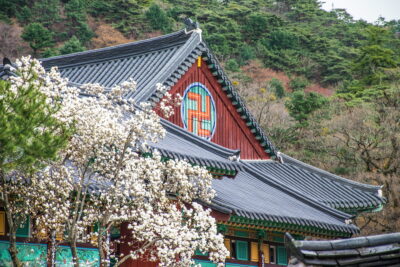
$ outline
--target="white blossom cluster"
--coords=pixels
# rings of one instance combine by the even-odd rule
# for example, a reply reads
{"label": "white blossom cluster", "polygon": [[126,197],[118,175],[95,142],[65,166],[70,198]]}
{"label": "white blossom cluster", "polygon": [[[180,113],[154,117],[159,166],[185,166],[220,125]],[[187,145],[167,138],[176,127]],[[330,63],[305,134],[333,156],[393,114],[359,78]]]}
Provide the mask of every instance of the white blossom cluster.
{"label": "white blossom cluster", "polygon": [[[134,90],[136,84],[132,81],[126,82],[108,91],[98,84],[87,84],[78,88],[68,86],[68,81],[62,78],[54,67],[47,74],[38,61],[28,58],[23,58],[17,62],[19,76],[12,78],[12,83],[21,85],[24,76],[34,72],[44,94],[49,95],[49,101],[59,100],[63,103],[56,117],[72,127],[74,132],[66,149],[60,152],[59,159],[46,167],[33,178],[29,186],[17,187],[24,196],[24,201],[31,210],[22,212],[31,214],[42,228],[42,234],[51,232],[66,233],[63,238],[74,247],[77,241],[95,241],[99,247],[103,266],[107,266],[110,257],[113,253],[109,240],[109,232],[112,226],[117,226],[123,222],[129,222],[129,235],[120,238],[132,241],[132,251],[127,255],[114,255],[121,260],[117,266],[125,260],[141,258],[160,262],[160,266],[191,266],[194,253],[196,249],[209,253],[210,259],[216,262],[224,262],[228,252],[224,246],[222,235],[217,233],[215,219],[211,217],[210,212],[194,201],[210,202],[214,195],[211,185],[212,177],[205,168],[193,166],[187,162],[162,158],[158,152],[149,150],[147,142],[155,142],[164,137],[165,131],[161,125],[158,117],[149,103],[141,103],[139,109],[132,101],[122,98],[128,90]],[[165,115],[171,115],[173,109],[166,103],[171,102],[171,95],[167,94],[166,101],[162,101],[160,106]],[[90,234],[87,230],[96,223],[100,226],[97,234]],[[133,246],[134,241],[141,246]]]}

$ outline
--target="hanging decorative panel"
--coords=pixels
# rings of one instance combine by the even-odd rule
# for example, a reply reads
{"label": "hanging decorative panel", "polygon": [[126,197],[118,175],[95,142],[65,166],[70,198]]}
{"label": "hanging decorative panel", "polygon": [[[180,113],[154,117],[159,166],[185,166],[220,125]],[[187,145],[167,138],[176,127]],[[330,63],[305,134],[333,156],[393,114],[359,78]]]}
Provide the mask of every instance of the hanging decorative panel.
{"label": "hanging decorative panel", "polygon": [[197,135],[207,139],[211,139],[215,131],[216,125],[216,106],[213,98],[206,86],[198,82],[189,85],[186,89],[184,93],[181,108],[182,121],[185,129]]}

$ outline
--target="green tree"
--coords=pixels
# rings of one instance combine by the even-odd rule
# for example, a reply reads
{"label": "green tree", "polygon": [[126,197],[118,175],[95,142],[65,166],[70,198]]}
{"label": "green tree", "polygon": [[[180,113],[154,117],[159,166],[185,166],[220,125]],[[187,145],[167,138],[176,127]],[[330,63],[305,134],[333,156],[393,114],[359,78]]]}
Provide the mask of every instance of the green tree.
{"label": "green tree", "polygon": [[26,4],[26,0],[0,0],[0,19],[3,18],[5,19],[8,18],[15,16],[19,7],[23,6]]}
{"label": "green tree", "polygon": [[60,48],[60,54],[67,54],[84,51],[85,49],[85,47],[84,47],[76,36],[72,36],[71,39],[66,42],[62,48]]}
{"label": "green tree", "polygon": [[326,98],[319,94],[314,92],[306,93],[303,91],[294,91],[290,98],[285,104],[285,105],[289,112],[290,116],[298,122],[298,126],[303,127],[308,125],[307,121],[310,115],[315,111],[325,106],[329,102]]}
{"label": "green tree", "polygon": [[60,15],[61,11],[60,2],[59,0],[40,0],[38,1],[34,1],[34,4],[32,10],[33,20],[40,23],[46,27],[49,27],[60,20]]}
{"label": "green tree", "polygon": [[226,63],[225,68],[230,71],[234,72],[238,72],[240,70],[239,65],[235,59],[230,59],[226,61]]}
{"label": "green tree", "polygon": [[41,24],[39,23],[31,23],[25,27],[21,36],[24,40],[28,42],[34,53],[34,56],[37,56],[38,52],[44,48],[52,46],[54,42],[53,41],[53,34]]}
{"label": "green tree", "polygon": [[70,0],[65,6],[66,16],[67,14],[68,37],[72,37],[73,35],[77,36],[81,43],[86,44],[94,35],[93,31],[90,28],[86,22],[87,13],[86,12],[86,1],[82,0]]}
{"label": "green tree", "polygon": [[47,161],[55,158],[58,151],[65,146],[70,135],[70,130],[53,115],[59,111],[60,105],[60,99],[49,100],[47,95],[40,89],[45,86],[45,81],[40,79],[34,65],[27,65],[25,71],[15,80],[9,81],[0,81],[0,186],[2,194],[2,203],[5,210],[9,231],[9,239],[10,245],[9,250],[14,266],[18,267],[23,266],[17,256],[16,235],[17,228],[24,222],[29,214],[29,205],[26,205],[26,196],[24,189],[29,190],[32,175],[38,170],[45,166]]}
{"label": "green tree", "polygon": [[32,20],[32,13],[31,9],[27,6],[23,6],[18,12],[17,10],[16,16],[18,20],[21,24],[25,25],[31,22]]}
{"label": "green tree", "polygon": [[308,84],[308,81],[305,79],[300,77],[296,77],[291,80],[290,80],[289,84],[290,88],[294,91],[301,91],[305,89]]}
{"label": "green tree", "polygon": [[385,77],[385,72],[384,72],[386,68],[392,68],[397,66],[397,63],[394,57],[395,54],[394,51],[386,47],[389,37],[389,32],[385,29],[376,26],[372,26],[367,29],[367,40],[364,45],[360,49],[360,56],[355,60],[354,65],[354,71],[356,76],[363,81],[363,83],[367,85],[380,84],[384,81]]}
{"label": "green tree", "polygon": [[285,95],[285,91],[284,87],[282,83],[279,79],[274,78],[270,81],[269,85],[275,94],[278,98],[283,98]]}
{"label": "green tree", "polygon": [[148,10],[145,14],[147,19],[149,20],[151,27],[155,30],[160,30],[164,32],[165,33],[169,32],[172,30],[172,26],[170,18],[167,15],[165,11],[160,8],[157,4],[152,4]]}

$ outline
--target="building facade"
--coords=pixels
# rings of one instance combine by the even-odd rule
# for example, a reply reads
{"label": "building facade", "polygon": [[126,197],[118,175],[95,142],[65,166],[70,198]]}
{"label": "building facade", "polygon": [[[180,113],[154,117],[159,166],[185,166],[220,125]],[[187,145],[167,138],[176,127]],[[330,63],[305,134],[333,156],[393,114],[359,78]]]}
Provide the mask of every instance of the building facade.
{"label": "building facade", "polygon": [[[362,184],[337,176],[294,159],[278,151],[267,137],[250,112],[205,42],[197,25],[189,23],[184,30],[151,39],[100,49],[43,59],[42,63],[47,68],[57,66],[63,77],[67,77],[72,84],[98,83],[108,88],[132,78],[137,82],[137,89],[127,94],[126,98],[133,98],[137,102],[150,101],[155,111],[159,111],[159,102],[165,96],[156,89],[156,84],[160,83],[167,87],[170,94],[180,94],[183,98],[181,105],[175,108],[174,116],[161,121],[168,132],[166,138],[152,146],[168,158],[185,159],[192,163],[206,167],[215,177],[213,187],[217,194],[211,205],[207,205],[218,222],[218,230],[225,235],[225,245],[231,253],[225,266],[287,266],[288,254],[284,246],[284,233],[289,231],[295,239],[301,240],[308,236],[330,238],[350,237],[359,230],[350,220],[359,212],[379,210],[385,201],[381,194],[380,187]],[[26,261],[33,257],[46,261],[49,249],[45,242],[29,239],[29,223],[21,229],[19,237],[21,252],[27,245],[37,256],[23,256]],[[8,259],[5,216],[0,210],[0,248],[0,262]],[[83,261],[95,265],[98,252],[88,244],[80,247]],[[69,262],[70,253],[67,248],[59,246],[55,259],[63,266]],[[206,256],[196,252],[195,260],[203,266],[215,266]],[[124,266],[155,266],[158,264],[139,261],[127,261]],[[118,248],[119,252],[129,251],[129,243],[121,243]],[[114,236],[124,235],[126,229],[123,224]],[[7,69],[5,65],[0,70],[0,75],[7,76]]]}

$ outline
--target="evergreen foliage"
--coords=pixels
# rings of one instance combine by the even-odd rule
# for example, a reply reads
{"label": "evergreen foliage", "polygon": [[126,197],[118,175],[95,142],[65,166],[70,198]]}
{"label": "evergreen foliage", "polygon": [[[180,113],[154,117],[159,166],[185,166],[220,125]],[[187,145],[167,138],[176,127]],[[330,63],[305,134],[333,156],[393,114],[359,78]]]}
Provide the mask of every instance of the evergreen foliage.
{"label": "evergreen foliage", "polygon": [[90,40],[94,35],[93,31],[90,28],[86,22],[87,18],[86,9],[86,0],[70,0],[65,6],[68,34],[68,36],[78,38],[81,42],[81,43],[85,44],[90,41]]}
{"label": "evergreen foliage", "polygon": [[62,48],[60,48],[60,54],[67,54],[84,51],[85,49],[85,47],[84,47],[76,36],[73,36],[66,42]]}
{"label": "evergreen foliage", "polygon": [[257,58],[267,67],[293,75],[305,77],[309,81],[320,83],[326,86],[343,86],[353,79],[363,79],[362,83],[369,86],[385,79],[384,72],[398,64],[400,52],[399,34],[400,30],[400,22],[381,20],[379,25],[371,25],[364,21],[356,21],[344,9],[336,9],[329,12],[322,10],[320,0],[303,0],[299,1],[289,0],[266,1],[256,0],[205,1],[199,0],[186,1],[180,0],[162,0],[158,1],[146,0],[114,0],[110,1],[100,0],[46,0],[32,1],[20,0],[14,1],[0,0],[0,6],[7,7],[0,11],[8,20],[16,16],[21,24],[36,22],[40,23],[50,31],[55,33],[54,37],[57,42],[65,42],[75,35],[83,45],[90,46],[90,40],[95,36],[88,24],[88,15],[102,19],[110,23],[128,37],[136,39],[144,38],[148,33],[155,30],[166,33],[183,28],[182,19],[189,16],[200,23],[205,39],[214,52],[221,60],[234,59],[241,66],[248,64],[249,60]]}
{"label": "evergreen foliage", "polygon": [[273,78],[270,82],[269,84],[271,88],[275,94],[278,98],[283,98],[285,95],[285,91],[284,87],[282,83],[279,79]]}
{"label": "evergreen foliage", "polygon": [[41,166],[44,160],[51,159],[55,157],[58,150],[66,145],[70,131],[60,122],[51,116],[58,110],[58,106],[50,106],[47,102],[47,97],[38,90],[41,84],[36,83],[36,74],[32,73],[31,77],[27,77],[27,84],[12,89],[10,83],[5,81],[0,81],[0,172],[5,173],[13,170],[17,170],[25,172],[30,172]]}
{"label": "evergreen foliage", "polygon": [[308,81],[305,79],[300,77],[296,77],[292,79],[289,84],[290,88],[294,91],[300,91],[305,89],[308,84]]}
{"label": "evergreen foliage", "polygon": [[310,115],[317,110],[321,108],[328,103],[327,99],[315,92],[306,93],[302,91],[295,91],[290,97],[290,98],[285,104],[288,110],[290,115],[298,122],[299,126],[303,127],[308,125],[307,121]]}
{"label": "evergreen foliage", "polygon": [[35,56],[41,50],[47,47],[51,47],[53,44],[53,34],[41,24],[39,23],[31,23],[25,27],[23,32],[21,36],[24,40],[28,42],[30,46],[33,50]]}
{"label": "evergreen foliage", "polygon": [[157,4],[152,4],[149,9],[145,14],[150,23],[150,26],[155,30],[160,30],[165,33],[169,33],[172,29],[171,20],[167,15],[165,11],[160,8]]}
{"label": "evergreen foliage", "polygon": [[60,20],[61,6],[60,1],[58,0],[39,0],[34,2],[34,4],[32,8],[32,15],[34,19],[34,21],[42,24],[43,26],[48,27],[52,26],[52,25]]}

